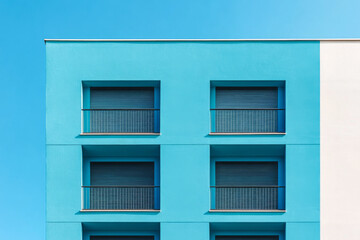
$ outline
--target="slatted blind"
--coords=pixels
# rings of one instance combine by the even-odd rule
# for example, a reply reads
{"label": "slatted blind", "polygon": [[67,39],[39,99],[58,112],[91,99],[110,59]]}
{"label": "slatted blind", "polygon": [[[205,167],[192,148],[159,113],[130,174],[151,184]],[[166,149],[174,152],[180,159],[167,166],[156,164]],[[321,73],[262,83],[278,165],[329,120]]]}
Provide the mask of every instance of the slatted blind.
{"label": "slatted blind", "polygon": [[129,109],[150,108],[154,108],[154,87],[90,87],[90,109]]}
{"label": "slatted blind", "polygon": [[277,240],[280,238],[277,236],[216,236],[215,240]]}
{"label": "slatted blind", "polygon": [[92,162],[90,166],[90,183],[92,187],[90,193],[90,209],[154,209],[154,163],[150,162]]}
{"label": "slatted blind", "polygon": [[92,133],[150,133],[155,131],[155,119],[156,116],[158,126],[159,110],[153,110],[154,106],[154,87],[92,87],[90,90],[90,105],[91,111],[85,111],[85,118],[90,120],[87,126]]}
{"label": "slatted blind", "polygon": [[278,126],[278,89],[275,87],[216,87],[216,110],[214,116],[215,120],[214,131],[217,132],[231,133],[260,132],[277,132]]}
{"label": "slatted blind", "polygon": [[278,162],[216,162],[216,186],[246,186],[269,185],[278,185]]}
{"label": "slatted blind", "polygon": [[90,240],[152,240],[155,238],[152,236],[92,236],[91,235]]}
{"label": "slatted blind", "polygon": [[216,108],[274,108],[278,108],[278,91],[276,87],[216,87]]}
{"label": "slatted blind", "polygon": [[98,185],[99,186],[132,186],[136,185],[145,186],[150,186],[154,185],[154,162],[91,162],[90,170],[91,174],[91,185],[94,186]]}
{"label": "slatted blind", "polygon": [[277,162],[216,162],[216,191],[215,197],[216,209],[278,209],[278,167]]}

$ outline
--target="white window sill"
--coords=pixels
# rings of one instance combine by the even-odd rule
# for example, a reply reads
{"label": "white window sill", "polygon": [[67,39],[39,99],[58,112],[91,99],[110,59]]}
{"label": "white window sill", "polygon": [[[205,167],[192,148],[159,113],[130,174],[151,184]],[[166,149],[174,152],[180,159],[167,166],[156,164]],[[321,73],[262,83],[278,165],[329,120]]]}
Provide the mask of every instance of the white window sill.
{"label": "white window sill", "polygon": [[134,209],[124,210],[126,209],[122,210],[109,209],[107,210],[108,209],[100,210],[92,210],[94,209],[89,210],[83,209],[84,210],[80,210],[80,212],[152,212],[157,213],[155,212],[160,212],[160,210],[146,209]]}
{"label": "white window sill", "polygon": [[130,136],[158,136],[161,134],[159,133],[81,133],[80,136]]}
{"label": "white window sill", "polygon": [[234,135],[286,135],[286,133],[280,132],[265,132],[249,133],[230,133],[218,132],[214,133],[216,132],[212,132],[208,134],[211,136],[223,136],[227,135],[225,136],[231,135],[229,136]]}
{"label": "white window sill", "polygon": [[284,213],[287,211],[285,210],[253,210],[243,210],[229,209],[219,210],[215,210],[211,209],[213,210],[209,210],[209,212],[214,213]]}

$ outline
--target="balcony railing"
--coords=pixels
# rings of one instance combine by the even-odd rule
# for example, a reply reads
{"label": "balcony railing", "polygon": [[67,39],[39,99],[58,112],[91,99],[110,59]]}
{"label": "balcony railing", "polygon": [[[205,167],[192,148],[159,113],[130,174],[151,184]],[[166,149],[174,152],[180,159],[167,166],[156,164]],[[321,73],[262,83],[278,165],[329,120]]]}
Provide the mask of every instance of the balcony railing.
{"label": "balcony railing", "polygon": [[285,210],[285,188],[281,186],[211,186],[211,191],[212,209],[217,210]]}
{"label": "balcony railing", "polygon": [[211,132],[216,133],[281,133],[285,131],[285,109],[279,109],[276,108],[272,109],[211,109]]}
{"label": "balcony railing", "polygon": [[[274,236],[270,235],[234,235],[224,235],[226,236],[217,235],[215,238],[215,240],[279,240],[279,236],[278,235]],[[92,238],[91,240],[93,240]]]}
{"label": "balcony railing", "polygon": [[83,132],[86,133],[159,133],[160,113],[160,109],[82,109],[83,117]]}
{"label": "balcony railing", "polygon": [[82,186],[83,202],[82,210],[86,210],[159,210],[159,197],[160,195],[158,186]]}

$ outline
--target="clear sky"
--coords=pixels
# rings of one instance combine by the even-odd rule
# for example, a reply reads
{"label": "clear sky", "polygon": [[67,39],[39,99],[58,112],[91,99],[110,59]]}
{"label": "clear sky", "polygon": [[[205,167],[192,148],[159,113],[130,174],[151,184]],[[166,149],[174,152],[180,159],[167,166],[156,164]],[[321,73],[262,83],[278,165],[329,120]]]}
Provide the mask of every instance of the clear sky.
{"label": "clear sky", "polygon": [[0,0],[0,156],[0,239],[28,239],[41,240],[45,239],[45,51],[44,38],[360,38],[360,0],[182,0],[178,1],[168,0],[6,0]]}

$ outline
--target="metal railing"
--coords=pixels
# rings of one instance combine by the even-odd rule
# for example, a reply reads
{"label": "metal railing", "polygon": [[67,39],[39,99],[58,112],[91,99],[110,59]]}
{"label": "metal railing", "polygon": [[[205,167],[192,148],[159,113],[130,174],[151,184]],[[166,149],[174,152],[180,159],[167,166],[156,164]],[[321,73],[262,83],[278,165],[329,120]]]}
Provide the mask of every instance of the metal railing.
{"label": "metal railing", "polygon": [[159,133],[160,113],[160,109],[82,109],[83,117],[83,132],[86,133]]}
{"label": "metal railing", "polygon": [[218,133],[271,133],[284,132],[285,128],[285,109],[270,108],[268,109],[210,109],[211,115],[211,132]]}
{"label": "metal railing", "polygon": [[[112,235],[107,234],[104,236],[102,235],[98,236],[91,235],[90,238],[86,238],[86,239],[93,240],[151,240],[158,239],[153,235],[140,235],[136,234],[136,235],[131,234],[130,236],[126,235]],[[276,240],[274,239],[264,239],[267,240]],[[140,230],[139,228],[141,234],[141,227]]]}
{"label": "metal railing", "polygon": [[215,210],[285,210],[285,187],[281,186],[211,186],[211,199],[212,201],[211,208]]}
{"label": "metal railing", "polygon": [[[243,235],[224,235],[226,236],[217,235],[216,237],[215,235],[215,240],[279,240],[279,235]],[[93,240],[92,238],[91,240]]]}
{"label": "metal railing", "polygon": [[158,186],[82,186],[83,204],[82,209],[85,210],[155,210],[159,209],[159,199],[160,195]]}

